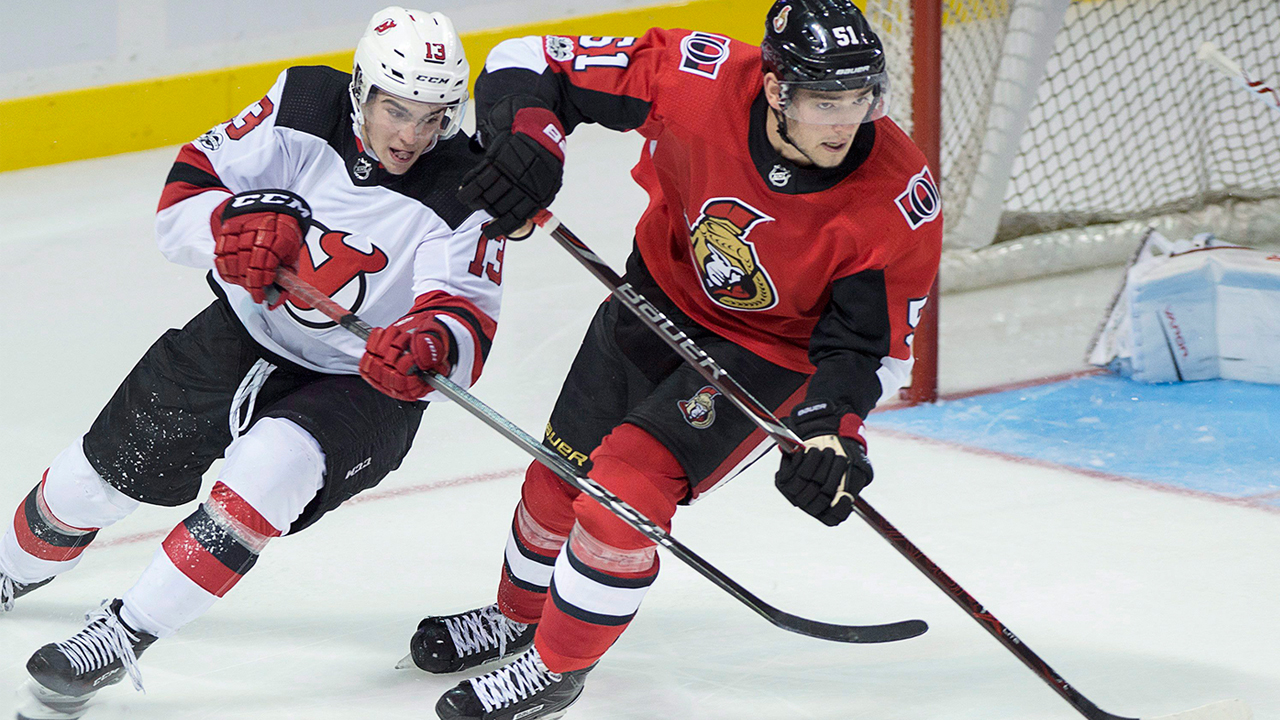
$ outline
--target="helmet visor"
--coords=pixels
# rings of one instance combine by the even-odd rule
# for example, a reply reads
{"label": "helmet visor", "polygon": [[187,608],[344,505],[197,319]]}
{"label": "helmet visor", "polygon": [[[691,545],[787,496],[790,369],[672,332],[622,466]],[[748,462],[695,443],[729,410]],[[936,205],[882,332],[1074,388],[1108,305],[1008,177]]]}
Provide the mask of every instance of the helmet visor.
{"label": "helmet visor", "polygon": [[457,133],[461,126],[462,120],[465,116],[467,105],[467,99],[447,105],[441,121],[441,135],[446,138],[450,137]]}
{"label": "helmet visor", "polygon": [[375,85],[379,92],[370,94],[365,104],[364,113],[368,113],[368,106],[377,101],[378,97],[389,96],[397,102],[385,111],[385,121],[398,132],[409,126],[413,127],[415,134],[423,135],[430,132],[434,132],[445,138],[451,137],[459,130],[466,111],[468,98],[464,95],[460,100],[448,104],[432,103],[408,99]]}
{"label": "helmet visor", "polygon": [[816,81],[781,81],[783,113],[789,118],[801,123],[821,125],[855,125],[876,120],[886,115],[888,103],[888,76],[882,73],[875,75]]}

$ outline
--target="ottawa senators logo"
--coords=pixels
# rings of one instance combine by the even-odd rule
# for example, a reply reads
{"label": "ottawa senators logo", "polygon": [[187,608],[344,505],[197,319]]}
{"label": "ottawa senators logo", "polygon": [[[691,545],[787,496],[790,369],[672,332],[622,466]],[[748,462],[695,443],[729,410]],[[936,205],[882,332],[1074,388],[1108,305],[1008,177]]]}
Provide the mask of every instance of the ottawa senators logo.
{"label": "ottawa senators logo", "polygon": [[779,13],[774,18],[772,22],[774,31],[776,33],[782,33],[786,28],[788,21],[788,17],[792,7],[788,5],[783,7]]}
{"label": "ottawa senators logo", "polygon": [[[329,230],[313,220],[308,236],[308,242],[304,244],[299,255],[297,272],[300,278],[354,313],[359,313],[367,293],[366,274],[379,272],[387,266],[388,259],[385,253],[366,239],[341,231]],[[284,307],[295,321],[308,328],[325,329],[335,326],[335,323],[300,299],[290,296]],[[314,251],[311,246],[318,235],[319,251]]]}
{"label": "ottawa senators logo", "polygon": [[928,167],[926,166],[911,178],[906,189],[896,199],[896,204],[912,230],[916,230],[924,224],[938,218],[941,212],[941,199]]}
{"label": "ottawa senators logo", "polygon": [[714,402],[715,398],[720,394],[718,390],[712,386],[708,385],[703,387],[689,400],[679,400],[677,403],[686,421],[693,427],[697,429],[704,429],[712,425],[716,417]]}
{"label": "ottawa senators logo", "polygon": [[720,66],[728,59],[730,50],[729,39],[724,36],[701,32],[693,32],[681,41],[682,62],[679,70],[716,80]]}
{"label": "ottawa senators logo", "polygon": [[768,309],[776,305],[777,295],[770,278],[758,261],[754,246],[745,239],[755,224],[774,220],[734,198],[712,198],[704,204],[701,215],[690,231],[695,265],[702,277],[704,289],[710,298],[717,303],[733,309],[755,311]]}

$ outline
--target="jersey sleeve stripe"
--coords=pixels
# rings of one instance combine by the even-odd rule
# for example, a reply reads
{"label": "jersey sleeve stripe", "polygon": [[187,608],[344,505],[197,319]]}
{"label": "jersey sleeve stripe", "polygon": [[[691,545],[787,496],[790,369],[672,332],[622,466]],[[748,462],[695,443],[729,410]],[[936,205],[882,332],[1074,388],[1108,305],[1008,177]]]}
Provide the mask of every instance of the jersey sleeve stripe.
{"label": "jersey sleeve stripe", "polygon": [[496,329],[496,322],[467,299],[438,290],[419,295],[412,312],[430,311],[449,315],[471,331],[475,345],[479,349],[473,369],[472,376],[473,383],[478,379],[491,348]]}
{"label": "jersey sleeve stripe", "polygon": [[216,177],[217,173],[208,156],[202,151],[197,148],[191,143],[187,143],[181,147],[174,163],[182,163],[193,166],[207,173]]}
{"label": "jersey sleeve stripe", "polygon": [[496,330],[496,325],[481,313],[481,317],[477,317],[478,309],[455,306],[438,306],[433,308],[435,311],[448,313],[467,325],[475,335],[481,351],[481,358],[486,360],[491,348],[493,335]]}
{"label": "jersey sleeve stripe", "polygon": [[166,180],[157,211],[161,211],[195,195],[211,190],[228,190],[205,155],[188,144],[182,148]]}
{"label": "jersey sleeve stripe", "polygon": [[882,361],[891,354],[892,327],[884,269],[868,269],[832,282],[830,299],[814,328],[810,339],[809,358],[816,369],[809,385],[808,398],[830,398],[840,404],[849,406],[857,416],[865,417],[883,395],[882,379],[877,373],[883,366]]}

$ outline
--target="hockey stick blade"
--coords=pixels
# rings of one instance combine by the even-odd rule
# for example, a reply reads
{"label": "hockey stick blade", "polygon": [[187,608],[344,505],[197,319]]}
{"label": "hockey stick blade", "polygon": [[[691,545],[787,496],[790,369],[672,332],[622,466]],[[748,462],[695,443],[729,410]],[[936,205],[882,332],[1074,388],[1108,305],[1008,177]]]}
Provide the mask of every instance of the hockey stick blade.
{"label": "hockey stick blade", "polygon": [[1242,701],[1237,699],[1216,702],[1196,708],[1176,713],[1158,716],[1145,716],[1141,718],[1129,718],[1108,713],[1088,703],[1082,712],[1090,720],[1252,720],[1253,716],[1252,712],[1248,705]]}
{"label": "hockey stick blade", "polygon": [[878,625],[858,626],[832,624],[800,617],[780,610],[764,602],[678,541],[664,530],[593,480],[580,474],[562,458],[552,452],[460,387],[443,377],[431,376],[427,381],[437,390],[498,432],[514,442],[566,482],[587,494],[613,512],[635,529],[665,548],[700,574],[725,590],[777,627],[799,634],[830,641],[865,644],[899,641],[918,636],[927,631],[928,625],[922,620],[910,620]]}
{"label": "hockey stick blade", "polygon": [[[619,276],[553,215],[544,210],[535,218],[536,222],[610,290],[612,294],[691,365],[724,396],[729,399],[785,450],[795,450],[802,446],[800,439],[700,348]],[[1102,710],[1068,683],[1015,634],[921,551],[862,497],[856,496],[852,509],[885,540],[1017,658],[1083,716],[1092,720],[1135,720],[1113,715]],[[1247,706],[1244,715],[1195,714],[1202,712],[1238,712],[1233,700],[1157,720],[1248,720]]]}
{"label": "hockey stick blade", "polygon": [[[661,527],[590,478],[579,473],[573,466],[464,389],[442,376],[424,372],[423,378],[433,387],[468,412],[519,446],[566,482],[595,499],[634,529],[665,548],[700,574],[733,596],[777,627],[795,633],[824,640],[848,643],[885,643],[913,638],[927,631],[928,625],[922,620],[910,620],[884,624],[860,626],[834,624],[804,618],[782,611],[763,601],[674,538]],[[277,285],[362,339],[367,339],[374,328],[307,283],[290,270],[283,269],[278,272]],[[268,288],[269,302],[277,302],[279,290]]]}
{"label": "hockey stick blade", "polygon": [[1242,68],[1227,56],[1213,43],[1205,40],[1199,47],[1197,51],[1197,58],[1214,67],[1225,74],[1234,77],[1246,77]]}
{"label": "hockey stick blade", "polygon": [[1235,699],[1212,703],[1195,709],[1178,713],[1146,718],[1140,720],[1252,720],[1253,715],[1248,705],[1243,701]]}
{"label": "hockey stick blade", "polygon": [[1198,59],[1222,73],[1232,78],[1235,84],[1272,109],[1280,113],[1280,94],[1277,90],[1251,78],[1239,64],[1220,50],[1213,42],[1205,41],[1199,47],[1197,53]]}

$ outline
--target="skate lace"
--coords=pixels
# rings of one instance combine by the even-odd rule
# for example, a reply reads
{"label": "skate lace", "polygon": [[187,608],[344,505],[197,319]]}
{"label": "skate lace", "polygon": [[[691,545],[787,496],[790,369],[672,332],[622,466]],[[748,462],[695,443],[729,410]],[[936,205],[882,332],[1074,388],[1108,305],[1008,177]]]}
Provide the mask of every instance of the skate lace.
{"label": "skate lace", "polygon": [[491,605],[443,620],[457,649],[459,657],[463,657],[496,647],[501,657],[506,654],[508,641],[515,640],[529,625],[508,620],[495,605]]}
{"label": "skate lace", "polygon": [[57,648],[68,658],[77,674],[83,674],[98,670],[119,659],[130,678],[135,689],[144,692],[138,661],[132,645],[141,639],[126,628],[117,615],[109,609],[109,601],[104,601],[101,608],[85,615],[89,625],[70,639],[56,644]]}
{"label": "skate lace", "polygon": [[476,695],[483,705],[486,713],[491,713],[528,698],[562,679],[562,675],[551,671],[546,667],[536,649],[532,649],[507,665],[470,680]]}
{"label": "skate lace", "polygon": [[17,587],[15,582],[6,574],[0,572],[0,607],[4,613],[13,610]]}

